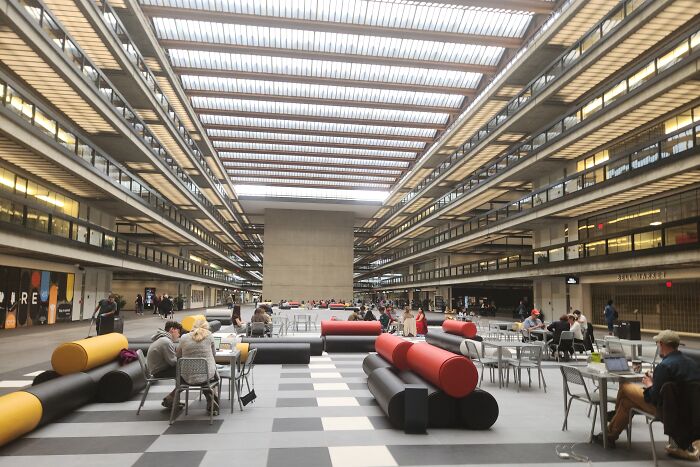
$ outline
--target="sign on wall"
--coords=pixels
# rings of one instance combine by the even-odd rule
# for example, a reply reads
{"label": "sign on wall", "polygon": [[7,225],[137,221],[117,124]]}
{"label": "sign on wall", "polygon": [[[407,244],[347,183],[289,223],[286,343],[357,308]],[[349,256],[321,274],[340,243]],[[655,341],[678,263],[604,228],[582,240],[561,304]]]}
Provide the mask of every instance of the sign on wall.
{"label": "sign on wall", "polygon": [[71,273],[44,271],[4,266],[0,266],[0,328],[11,329],[36,325],[53,324],[57,322],[71,321],[74,292],[74,283],[75,275]]}
{"label": "sign on wall", "polygon": [[151,287],[144,288],[144,310],[154,310],[155,306],[156,289]]}

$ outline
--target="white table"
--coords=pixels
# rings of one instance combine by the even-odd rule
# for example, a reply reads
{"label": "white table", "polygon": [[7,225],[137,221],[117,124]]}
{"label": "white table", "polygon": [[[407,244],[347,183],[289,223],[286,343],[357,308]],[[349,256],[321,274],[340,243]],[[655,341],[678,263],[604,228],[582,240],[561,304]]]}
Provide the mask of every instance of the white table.
{"label": "white table", "polygon": [[235,375],[236,368],[240,365],[240,359],[241,351],[234,346],[232,349],[220,349],[215,353],[215,357],[224,358],[229,358],[230,374],[230,380],[229,384],[232,385],[230,391],[230,397],[231,413],[233,413],[233,407],[236,394],[236,387],[234,383],[233,379]]}
{"label": "white table", "polygon": [[651,341],[632,340],[626,339],[619,339],[619,341],[622,345],[626,345],[630,346],[631,350],[631,359],[636,360],[641,353],[643,347],[656,347],[657,345],[655,342]]}
{"label": "white table", "polygon": [[516,341],[484,340],[481,342],[482,346],[482,355],[484,355],[484,351],[486,346],[497,348],[497,352],[499,380],[499,388],[503,387],[503,356],[502,358],[503,348],[515,348],[518,356],[520,352],[520,348],[525,347],[532,347],[536,344],[527,343]]}

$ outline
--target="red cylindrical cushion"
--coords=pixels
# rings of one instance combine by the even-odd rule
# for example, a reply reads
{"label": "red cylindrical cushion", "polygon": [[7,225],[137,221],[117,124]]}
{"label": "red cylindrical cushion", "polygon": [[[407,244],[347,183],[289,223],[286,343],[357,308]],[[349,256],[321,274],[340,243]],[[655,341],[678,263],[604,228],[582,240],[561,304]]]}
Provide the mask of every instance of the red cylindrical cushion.
{"label": "red cylindrical cushion", "polygon": [[466,322],[454,320],[445,320],[442,325],[443,330],[447,333],[462,336],[466,338],[472,338],[477,335],[477,328],[474,322]]}
{"label": "red cylindrical cushion", "polygon": [[321,336],[340,335],[377,335],[381,334],[381,323],[378,321],[335,321],[323,320],[321,323]]}
{"label": "red cylindrical cushion", "polygon": [[387,333],[383,333],[375,340],[375,349],[379,355],[380,355],[400,370],[404,370],[408,369],[408,350],[413,344],[413,343],[391,334]]}
{"label": "red cylindrical cushion", "polygon": [[450,396],[457,398],[464,397],[472,392],[478,383],[478,373],[474,364],[467,358],[428,344],[415,344],[408,349],[408,364],[410,369],[441,389]]}

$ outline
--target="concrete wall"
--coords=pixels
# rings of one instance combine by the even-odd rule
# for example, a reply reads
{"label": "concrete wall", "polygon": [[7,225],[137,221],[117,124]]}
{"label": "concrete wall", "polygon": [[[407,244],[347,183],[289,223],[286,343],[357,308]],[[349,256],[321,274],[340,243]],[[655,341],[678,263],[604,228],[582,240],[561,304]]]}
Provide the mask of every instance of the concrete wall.
{"label": "concrete wall", "polygon": [[[169,296],[174,297],[178,295],[178,290],[184,295],[189,298],[188,290],[184,282],[161,280],[129,280],[115,279],[112,283],[112,289],[113,293],[121,295],[126,302],[125,310],[134,310],[135,306],[134,302],[138,293],[144,296],[144,287],[156,287],[156,295],[168,294]],[[188,309],[190,304],[188,299],[185,305]]]}
{"label": "concrete wall", "polygon": [[265,213],[265,227],[263,289],[263,299],[272,301],[287,300],[337,299],[351,300],[353,295],[353,213],[342,212],[280,210],[267,209]]}

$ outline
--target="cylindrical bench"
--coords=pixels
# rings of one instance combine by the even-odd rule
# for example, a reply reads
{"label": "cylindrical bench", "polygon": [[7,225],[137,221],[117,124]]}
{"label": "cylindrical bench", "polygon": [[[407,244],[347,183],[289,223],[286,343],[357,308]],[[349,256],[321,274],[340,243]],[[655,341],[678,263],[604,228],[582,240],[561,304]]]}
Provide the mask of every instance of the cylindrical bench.
{"label": "cylindrical bench", "polygon": [[457,425],[457,400],[414,373],[409,371],[401,371],[398,375],[401,380],[405,383],[419,385],[427,388],[428,394],[428,427],[435,428],[451,428]]}
{"label": "cylindrical bench", "polygon": [[393,368],[390,362],[384,359],[382,356],[375,353],[369,353],[365,358],[362,365],[363,371],[368,375],[378,368]]}
{"label": "cylindrical bench", "polygon": [[41,402],[42,410],[41,419],[39,425],[44,425],[53,421],[93,401],[95,397],[97,389],[97,385],[89,375],[80,372],[59,377],[36,385],[23,390],[33,395]]}
{"label": "cylindrical bench", "polygon": [[413,343],[394,335],[386,333],[383,333],[377,337],[375,344],[375,348],[378,354],[388,361],[394,366],[400,370],[404,370],[408,369],[408,365],[407,356],[409,348],[413,345]]}
{"label": "cylindrical bench", "polygon": [[472,322],[452,320],[445,320],[442,324],[442,328],[445,333],[461,336],[465,338],[472,338],[477,335],[477,329],[476,324]]}
{"label": "cylindrical bench", "polygon": [[128,348],[128,340],[124,335],[116,333],[112,333],[59,345],[54,351],[51,358],[51,363],[54,370],[61,375],[75,373],[91,369],[103,365],[116,359],[122,349]]}
{"label": "cylindrical bench", "polygon": [[496,399],[489,393],[477,388],[472,393],[465,397],[458,400],[458,413],[460,425],[468,429],[481,430],[489,429],[496,421],[499,415],[499,408]]}
{"label": "cylindrical bench", "polygon": [[256,343],[275,344],[309,344],[312,357],[313,356],[321,356],[323,352],[323,339],[320,337],[283,337],[279,338],[275,337],[271,338],[262,338],[244,337],[240,340],[245,343],[256,344]]}
{"label": "cylindrical bench", "polygon": [[45,370],[33,378],[32,386],[60,377],[60,376],[56,371],[52,370]]}
{"label": "cylindrical bench", "polygon": [[334,336],[324,336],[324,347],[326,352],[333,353],[340,353],[344,352],[349,353],[355,353],[374,352],[375,346],[376,336],[341,335]]}
{"label": "cylindrical bench", "polygon": [[275,343],[269,342],[267,343],[257,342],[255,343],[249,343],[251,349],[257,349],[257,352],[254,363],[257,364],[309,364],[311,352],[309,343]]}
{"label": "cylindrical bench", "polygon": [[206,320],[206,316],[201,314],[195,315],[190,315],[183,318],[181,322],[182,329],[188,332],[192,330],[195,322],[198,320]]}
{"label": "cylindrical bench", "polygon": [[221,322],[221,324],[228,325],[232,324],[232,310],[207,310],[205,316],[206,320],[211,322],[217,320]]}
{"label": "cylindrical bench", "polygon": [[425,342],[429,344],[440,348],[456,354],[461,354],[460,346],[465,339],[464,337],[446,333],[438,330],[434,330],[426,335]]}
{"label": "cylindrical bench", "polygon": [[144,355],[145,356],[146,356],[149,348],[152,343],[153,342],[134,342],[130,341],[129,344],[129,349],[134,351],[141,350]]}
{"label": "cylindrical bench", "polygon": [[464,397],[474,390],[478,381],[478,374],[475,365],[463,356],[454,354],[443,349],[427,344],[414,344],[408,351],[409,368],[451,396],[457,398]]}
{"label": "cylindrical bench", "polygon": [[25,391],[19,391],[0,396],[0,412],[5,421],[0,424],[0,447],[11,441],[35,429],[39,424],[42,418],[43,411],[41,401],[34,395]]}
{"label": "cylindrical bench", "polygon": [[134,360],[133,362],[123,365],[104,374],[98,384],[98,400],[102,402],[123,402],[128,400],[134,395],[144,389],[146,385],[145,376],[139,362]]}
{"label": "cylindrical bench", "polygon": [[372,336],[381,334],[381,323],[378,321],[349,321],[321,320],[321,335],[324,336],[351,335]]}
{"label": "cylindrical bench", "polygon": [[389,368],[378,368],[369,375],[367,382],[369,390],[372,394],[380,407],[388,417],[392,425],[396,428],[403,429],[404,423],[404,382]]}
{"label": "cylindrical bench", "polygon": [[210,332],[214,333],[219,331],[220,330],[222,326],[222,322],[218,320],[211,320],[213,321],[208,321],[209,327]]}

